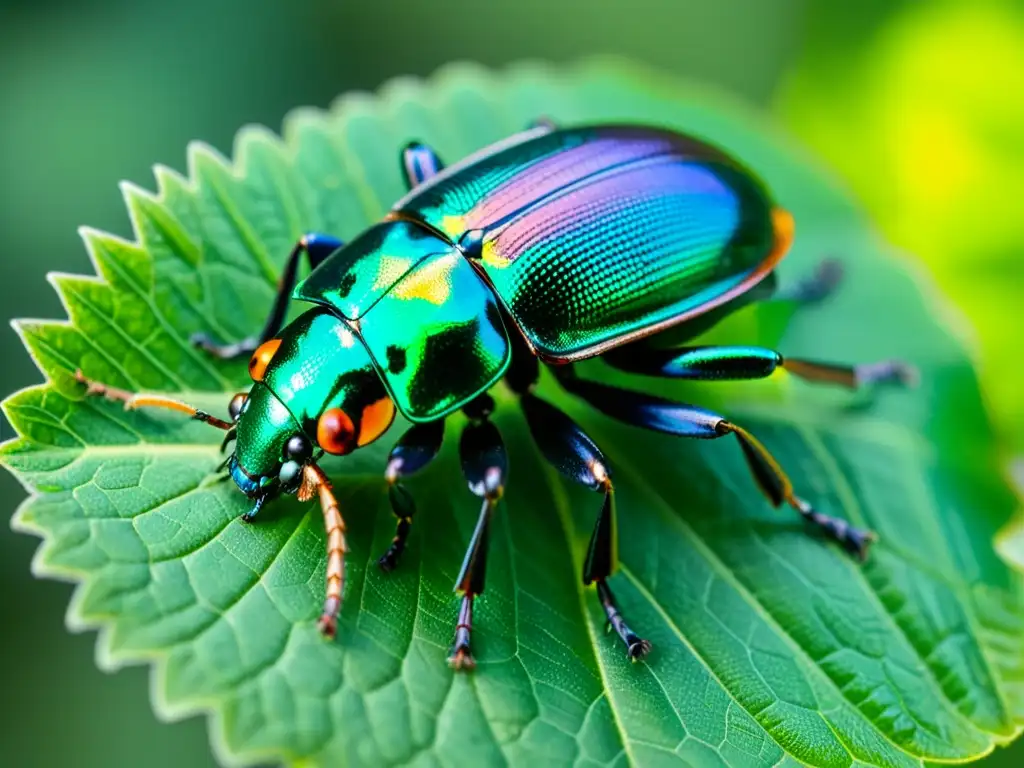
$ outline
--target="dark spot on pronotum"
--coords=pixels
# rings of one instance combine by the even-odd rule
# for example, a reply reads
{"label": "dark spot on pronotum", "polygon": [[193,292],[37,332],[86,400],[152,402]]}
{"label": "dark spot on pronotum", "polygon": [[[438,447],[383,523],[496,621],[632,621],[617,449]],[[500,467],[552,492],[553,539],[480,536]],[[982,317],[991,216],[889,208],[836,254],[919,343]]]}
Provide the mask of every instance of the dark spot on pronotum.
{"label": "dark spot on pronotum", "polygon": [[355,284],[357,278],[355,274],[351,272],[344,274],[341,280],[338,289],[338,293],[341,298],[346,298]]}
{"label": "dark spot on pronotum", "polygon": [[389,372],[395,375],[402,373],[405,369],[407,365],[406,350],[394,345],[389,345],[386,350],[387,362],[387,367]]}

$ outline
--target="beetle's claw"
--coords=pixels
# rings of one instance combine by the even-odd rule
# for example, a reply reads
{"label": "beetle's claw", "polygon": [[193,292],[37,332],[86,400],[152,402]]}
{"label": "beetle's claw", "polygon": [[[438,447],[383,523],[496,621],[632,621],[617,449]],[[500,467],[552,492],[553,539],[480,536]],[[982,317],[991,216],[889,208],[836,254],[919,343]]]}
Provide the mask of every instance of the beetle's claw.
{"label": "beetle's claw", "polygon": [[318,629],[325,638],[330,640],[335,638],[337,631],[337,617],[324,612],[318,620]]}
{"label": "beetle's claw", "polygon": [[627,650],[627,658],[634,663],[642,659],[648,655],[652,649],[652,645],[648,640],[639,638],[630,644]]}
{"label": "beetle's claw", "polygon": [[865,562],[871,545],[878,540],[877,534],[873,531],[854,528],[850,528],[843,543],[847,550],[861,562]]}
{"label": "beetle's claw", "polygon": [[448,658],[449,667],[455,670],[470,671],[476,669],[476,662],[472,655],[468,646],[459,646]]}
{"label": "beetle's claw", "polygon": [[903,361],[894,359],[859,365],[855,367],[855,378],[858,386],[865,386],[875,384],[895,384],[912,388],[917,386],[920,382],[920,373],[916,367]]}

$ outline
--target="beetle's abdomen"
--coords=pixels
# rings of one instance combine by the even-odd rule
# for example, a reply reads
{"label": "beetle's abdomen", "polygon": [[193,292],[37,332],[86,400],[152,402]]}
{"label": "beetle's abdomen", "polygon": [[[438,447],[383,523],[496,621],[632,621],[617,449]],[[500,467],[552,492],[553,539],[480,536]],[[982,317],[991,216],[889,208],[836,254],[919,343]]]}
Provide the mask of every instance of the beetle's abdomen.
{"label": "beetle's abdomen", "polygon": [[554,361],[586,357],[702,313],[749,288],[769,271],[785,234],[785,216],[776,212],[760,181],[720,151],[694,139],[658,130],[624,127],[604,127],[561,131],[527,140],[453,170],[400,203],[404,212],[420,217],[458,242],[469,231],[478,248],[472,256],[539,355]]}

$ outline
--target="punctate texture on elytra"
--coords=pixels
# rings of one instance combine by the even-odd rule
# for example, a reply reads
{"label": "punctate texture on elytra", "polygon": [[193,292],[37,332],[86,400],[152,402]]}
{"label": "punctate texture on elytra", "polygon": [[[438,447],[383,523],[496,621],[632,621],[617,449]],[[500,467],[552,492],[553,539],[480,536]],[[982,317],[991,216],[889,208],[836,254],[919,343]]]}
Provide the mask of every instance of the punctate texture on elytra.
{"label": "punctate texture on elytra", "polygon": [[[452,68],[426,84],[396,81],[378,98],[343,99],[329,112],[298,111],[286,124],[284,142],[259,128],[241,132],[231,165],[200,144],[190,148],[188,178],[159,168],[156,195],[126,188],[137,241],[85,231],[101,281],[62,275],[55,280],[72,322],[19,324],[20,331],[50,382],[10,397],[4,408],[20,436],[0,456],[35,495],[20,508],[15,525],[44,537],[39,571],[81,581],[73,620],[100,628],[101,658],[111,666],[144,660],[156,665],[154,705],[171,717],[210,708],[216,748],[229,762],[376,765],[461,761],[468,764],[907,765],[974,758],[1015,735],[1024,719],[1022,581],[992,551],[992,537],[1013,513],[1015,500],[999,477],[968,357],[850,204],[754,116],[718,99],[639,70],[596,64],[562,71],[526,67],[496,76],[470,67]],[[595,494],[563,482],[540,458],[510,395],[499,390],[494,417],[509,453],[509,483],[492,528],[486,592],[474,609],[476,672],[455,676],[445,666],[456,603],[450,592],[478,512],[459,469],[456,426],[450,426],[441,457],[408,483],[419,508],[400,568],[383,574],[375,564],[396,530],[383,475],[390,439],[325,463],[348,527],[345,599],[335,642],[317,633],[326,563],[321,511],[293,501],[268,506],[251,526],[238,521],[248,502],[232,485],[215,481],[220,436],[204,426],[83,397],[76,369],[118,388],[164,392],[222,417],[233,395],[252,386],[245,364],[214,361],[188,343],[194,332],[243,339],[265,319],[285,257],[298,236],[313,230],[351,240],[404,194],[398,150],[418,138],[453,162],[542,116],[566,125],[624,121],[657,124],[706,138],[751,165],[797,222],[794,251],[779,269],[782,283],[801,280],[827,255],[844,261],[848,278],[832,301],[791,313],[777,306],[745,310],[715,329],[708,343],[763,344],[795,357],[859,362],[899,357],[918,364],[922,384],[913,392],[880,391],[869,397],[814,389],[791,379],[732,384],[651,383],[652,392],[715,409],[757,434],[821,510],[880,533],[869,560],[862,566],[762,500],[733,441],[691,442],[640,432],[597,415],[544,380],[537,392],[578,421],[602,448],[615,472],[622,568],[611,580],[622,608],[656,648],[643,662],[628,665],[616,636],[605,635],[601,609],[579,577],[598,507]],[[594,368],[610,384],[629,377]]]}

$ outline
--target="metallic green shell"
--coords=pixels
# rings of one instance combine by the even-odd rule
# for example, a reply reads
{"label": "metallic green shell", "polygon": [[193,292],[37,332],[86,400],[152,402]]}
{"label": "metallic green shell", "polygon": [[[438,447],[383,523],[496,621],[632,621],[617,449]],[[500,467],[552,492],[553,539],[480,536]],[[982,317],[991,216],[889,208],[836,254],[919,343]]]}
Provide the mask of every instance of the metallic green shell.
{"label": "metallic green shell", "polygon": [[415,421],[428,421],[450,413],[493,385],[504,373],[510,361],[510,346],[495,296],[459,251],[452,249],[448,253],[427,257],[397,282],[391,291],[384,295],[360,325],[362,337],[388,385],[397,406],[407,417]]}
{"label": "metallic green shell", "polygon": [[315,308],[303,314],[288,326],[281,337],[281,344],[267,369],[264,383],[293,415],[310,438],[315,441],[319,416],[328,409],[340,407],[350,416],[358,432],[360,416],[366,407],[386,396],[386,391],[366,349],[344,320],[324,308]]}
{"label": "metallic green shell", "polygon": [[237,423],[237,439],[235,444],[234,457],[244,474],[254,481],[264,477],[275,478],[281,465],[286,441],[300,430],[299,425],[284,404],[262,383],[255,383],[250,391],[244,409]]}
{"label": "metallic green shell", "polygon": [[[411,421],[430,421],[452,412],[495,383],[503,374],[510,360],[510,347],[495,295],[458,250],[421,226],[401,221],[387,221],[376,226],[328,258],[296,290],[293,297],[323,305],[345,320],[345,326],[366,348],[398,409]],[[324,366],[324,375],[329,378],[331,369]],[[335,368],[335,376],[347,369]]]}
{"label": "metallic green shell", "polygon": [[399,216],[422,221],[459,245],[474,259],[539,356],[560,362],[587,357],[701,314],[749,289],[771,270],[766,263],[776,246],[772,203],[760,181],[725,154],[696,139],[655,129],[614,126],[528,133],[475,155],[437,175],[394,206]]}
{"label": "metallic green shell", "polygon": [[451,246],[424,227],[409,222],[387,221],[372,226],[350,243],[334,252],[295,289],[293,298],[329,306],[348,320],[359,319],[411,269],[424,258],[432,254],[450,252]]}
{"label": "metallic green shell", "polygon": [[[768,274],[779,249],[773,222],[773,205],[759,181],[724,153],[696,139],[656,129],[611,126],[524,134],[489,148],[440,173],[395,205],[393,214],[329,257],[296,290],[293,297],[329,307],[364,346],[399,410],[412,421],[429,421],[454,411],[500,378],[509,363],[509,343],[498,304],[500,300],[539,356],[556,362],[586,357],[729,304]],[[349,371],[348,360],[334,371]]]}
{"label": "metallic green shell", "polygon": [[[236,460],[245,473],[253,478],[276,477],[288,439],[302,430],[314,445],[317,440],[317,423],[321,414],[330,408],[342,408],[352,421],[357,435],[362,434],[362,420],[365,413],[380,414],[372,406],[389,396],[366,350],[343,320],[328,310],[319,307],[307,311],[286,327],[262,381],[254,383],[237,425]],[[377,434],[380,425],[376,422],[372,431]]]}

